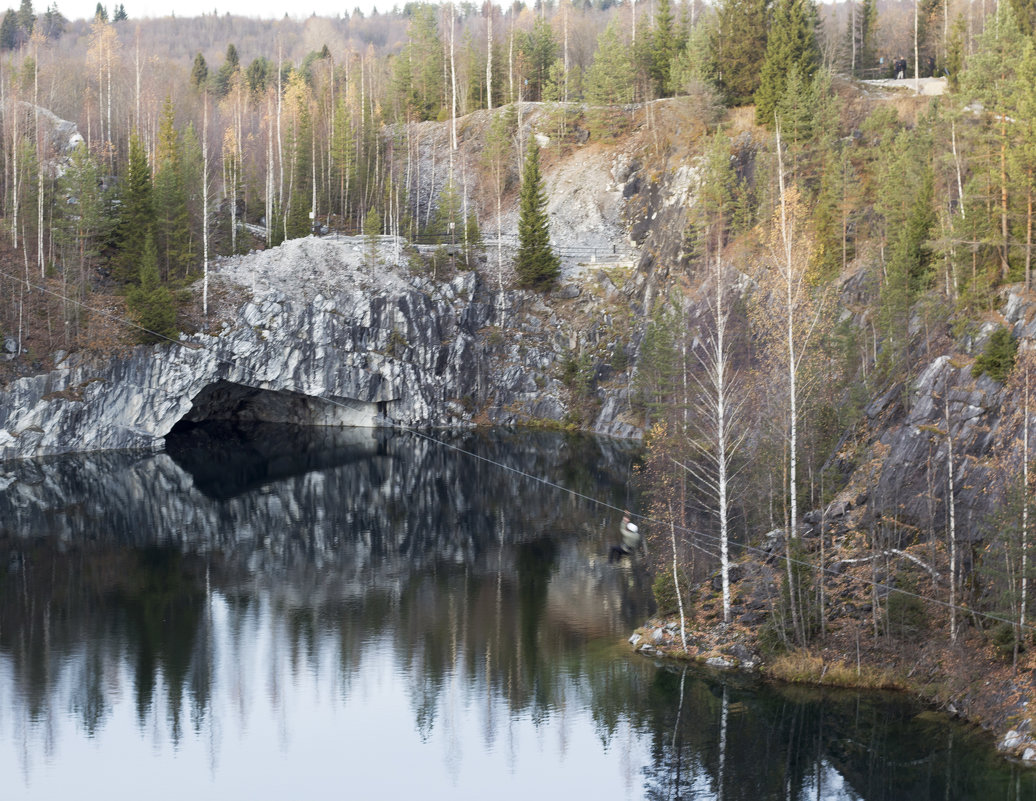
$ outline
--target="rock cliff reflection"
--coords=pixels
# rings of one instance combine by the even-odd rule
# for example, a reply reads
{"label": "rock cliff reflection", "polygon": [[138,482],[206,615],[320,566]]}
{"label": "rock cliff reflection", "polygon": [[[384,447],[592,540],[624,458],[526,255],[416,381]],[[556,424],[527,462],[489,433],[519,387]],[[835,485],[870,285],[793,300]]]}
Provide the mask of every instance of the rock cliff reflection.
{"label": "rock cliff reflection", "polygon": [[0,485],[0,771],[21,779],[5,786],[4,798],[51,798],[72,795],[137,798],[145,782],[151,797],[283,798],[345,792],[355,797],[472,797],[488,790],[505,799],[577,791],[603,798],[1033,798],[1033,782],[995,761],[985,745],[900,703],[869,696],[780,693],[742,681],[666,671],[625,654],[621,636],[647,615],[649,590],[642,572],[601,559],[618,520],[614,512],[520,475],[540,476],[619,507],[627,505],[635,451],[620,444],[549,434],[474,434],[449,440],[483,457],[481,461],[413,434],[297,430],[259,425],[245,429],[207,426],[172,439],[164,455],[112,454],[9,465]]}

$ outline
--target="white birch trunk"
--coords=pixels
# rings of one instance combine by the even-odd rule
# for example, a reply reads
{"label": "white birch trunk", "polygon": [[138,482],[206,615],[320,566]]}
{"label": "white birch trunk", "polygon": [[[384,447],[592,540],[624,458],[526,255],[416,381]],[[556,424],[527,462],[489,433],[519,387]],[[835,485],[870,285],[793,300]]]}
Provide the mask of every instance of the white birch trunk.
{"label": "white birch trunk", "polygon": [[950,641],[956,643],[957,635],[957,620],[956,616],[957,606],[957,548],[955,526],[954,469],[952,443],[948,405],[949,401],[947,396],[944,400],[944,418],[946,425],[947,459],[947,501],[949,548],[950,557],[949,574],[950,590],[949,594],[950,632]]}
{"label": "white birch trunk", "polygon": [[486,84],[487,110],[493,110],[492,91],[492,67],[493,45],[493,19],[495,6],[490,3],[487,24],[487,51]]}
{"label": "white birch trunk", "polygon": [[18,152],[19,148],[19,130],[17,105],[12,103],[12,226],[12,235],[13,247],[17,250],[18,244],[19,178]]}
{"label": "white birch trunk", "polygon": [[728,515],[727,460],[727,355],[725,349],[725,337],[726,317],[723,306],[724,288],[722,282],[722,272],[721,261],[717,253],[716,264],[716,286],[717,320],[715,377],[716,395],[717,461],[717,479],[718,513],[720,525],[720,546],[723,610],[724,623],[731,623],[731,610]]}
{"label": "white birch trunk", "polygon": [[43,145],[40,133],[39,116],[38,81],[38,57],[39,49],[37,44],[34,48],[34,98],[33,102],[36,140],[37,172],[37,260],[41,280],[45,278],[44,249],[44,212]]}
{"label": "white birch trunk", "polygon": [[284,186],[284,173],[282,127],[282,110],[281,47],[278,42],[277,82],[277,104],[276,125],[277,143],[278,177],[277,196],[278,200],[277,207],[279,212],[283,212],[284,206],[283,190]]}
{"label": "white birch trunk", "polygon": [[914,82],[915,93],[920,93],[919,76],[919,4],[920,0],[915,0],[914,5],[914,65],[915,69]]}
{"label": "white birch trunk", "polygon": [[[1023,411],[1023,470],[1021,544],[1021,585],[1019,609],[1019,626],[1018,639],[1022,636],[1026,623],[1027,593],[1027,562],[1029,503],[1029,375],[1029,365],[1027,361],[1022,367],[1025,371],[1024,380]],[[1028,359],[1028,354],[1023,358]]]}
{"label": "white birch trunk", "polygon": [[798,589],[795,585],[791,551],[791,542],[797,539],[797,422],[796,351],[794,317],[794,271],[792,245],[792,235],[789,229],[780,127],[778,120],[776,126],[776,142],[780,203],[781,234],[785,262],[783,266],[784,272],[786,302],[785,317],[788,372],[789,426],[789,475],[788,480],[789,502],[786,539],[786,557],[790,605],[793,627],[800,640],[804,638],[804,628],[799,626]]}
{"label": "white birch trunk", "polygon": [[268,94],[267,101],[267,159],[266,182],[265,215],[265,238],[267,247],[272,246],[272,222],[274,189],[273,184],[274,165],[273,146],[273,115],[272,100]]}
{"label": "white birch trunk", "polygon": [[203,134],[202,138],[203,178],[202,196],[203,204],[203,317],[207,319],[208,313],[209,243],[209,170],[208,147],[208,95],[203,93]]}
{"label": "white birch trunk", "polygon": [[682,647],[685,653],[687,650],[685,613],[682,598],[682,593],[679,581],[674,512],[670,503],[669,513],[670,511],[672,559],[672,566],[674,586],[676,593],[680,619],[680,633]]}
{"label": "white birch trunk", "polygon": [[457,112],[457,93],[455,51],[455,6],[450,2],[449,13],[450,34],[449,38],[450,54],[450,79],[451,101],[451,124],[450,129],[451,137],[450,180],[453,181],[453,152],[457,150],[457,128],[456,124]]}

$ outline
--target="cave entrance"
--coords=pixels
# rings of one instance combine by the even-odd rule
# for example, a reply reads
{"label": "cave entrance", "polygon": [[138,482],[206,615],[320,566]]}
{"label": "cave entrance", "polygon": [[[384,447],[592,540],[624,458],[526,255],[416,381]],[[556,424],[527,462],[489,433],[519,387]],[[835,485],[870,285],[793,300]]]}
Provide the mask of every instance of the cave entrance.
{"label": "cave entrance", "polygon": [[175,425],[173,431],[181,430],[205,422],[255,422],[278,423],[307,426],[359,427],[375,427],[385,425],[383,404],[365,402],[349,398],[322,398],[285,390],[266,390],[221,380],[206,386],[194,397],[190,411]]}

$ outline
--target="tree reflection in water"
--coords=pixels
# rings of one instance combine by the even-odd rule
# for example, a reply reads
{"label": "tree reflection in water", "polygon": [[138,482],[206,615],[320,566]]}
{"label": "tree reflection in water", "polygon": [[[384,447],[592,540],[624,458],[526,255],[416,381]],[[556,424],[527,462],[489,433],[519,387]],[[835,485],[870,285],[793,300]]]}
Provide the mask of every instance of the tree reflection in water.
{"label": "tree reflection in water", "polygon": [[[60,744],[80,735],[104,747],[115,740],[121,710],[128,704],[140,730],[172,745],[177,758],[203,740],[214,783],[221,757],[266,728],[275,728],[282,752],[313,723],[300,714],[299,687],[309,688],[345,717],[389,683],[409,705],[409,726],[386,735],[398,749],[416,731],[418,745],[441,742],[449,786],[462,786],[472,770],[466,751],[488,761],[505,750],[512,783],[535,782],[544,768],[543,753],[519,767],[523,728],[552,733],[559,760],[585,752],[581,725],[588,724],[604,762],[618,763],[623,786],[597,779],[598,797],[752,799],[1006,799],[1034,797],[1033,780],[998,761],[986,744],[893,698],[766,689],[743,678],[661,669],[629,655],[620,641],[649,614],[647,580],[639,570],[607,564],[606,552],[619,515],[411,435],[373,432],[308,432],[258,425],[249,429],[205,428],[170,444],[168,455],[111,454],[16,465],[0,501],[0,751],[14,745],[31,780],[33,750],[41,747],[61,766]],[[626,506],[635,450],[622,445],[552,434],[472,434],[456,441],[490,459],[557,482],[619,508]],[[594,787],[596,777],[580,773],[583,757],[566,771],[577,788]],[[335,737],[371,722],[347,719],[336,724]],[[399,760],[418,759],[418,751],[400,752]]]}

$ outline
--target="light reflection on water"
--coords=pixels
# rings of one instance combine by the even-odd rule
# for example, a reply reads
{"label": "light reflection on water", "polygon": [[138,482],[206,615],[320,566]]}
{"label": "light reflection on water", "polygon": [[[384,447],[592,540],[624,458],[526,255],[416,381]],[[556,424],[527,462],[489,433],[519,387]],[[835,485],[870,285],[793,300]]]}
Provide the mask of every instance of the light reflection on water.
{"label": "light reflection on water", "polygon": [[[352,432],[311,434],[261,427],[250,434],[209,430],[161,455],[109,454],[12,467],[18,481],[0,496],[0,766],[5,798],[267,798],[324,797],[523,798],[589,793],[596,799],[658,798],[1005,799],[1036,798],[1031,777],[1006,766],[966,732],[888,697],[768,690],[742,678],[672,673],[628,654],[621,640],[648,612],[644,574],[604,561],[616,515],[412,437]],[[632,451],[609,443],[550,435],[472,435],[466,447],[620,507],[629,504]]]}

